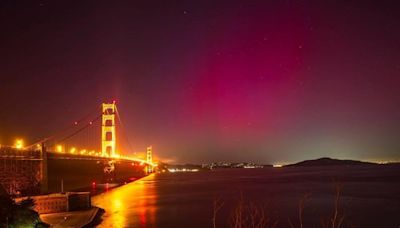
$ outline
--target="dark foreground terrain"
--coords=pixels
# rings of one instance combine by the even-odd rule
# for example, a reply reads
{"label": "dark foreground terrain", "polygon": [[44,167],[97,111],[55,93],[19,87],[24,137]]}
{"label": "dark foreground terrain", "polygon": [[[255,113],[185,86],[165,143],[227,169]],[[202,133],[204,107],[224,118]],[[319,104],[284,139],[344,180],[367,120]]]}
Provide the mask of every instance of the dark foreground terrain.
{"label": "dark foreground terrain", "polygon": [[[153,175],[93,197],[93,204],[106,209],[100,227],[213,227],[213,217],[217,227],[229,227],[237,224],[238,212],[242,212],[242,218],[248,222],[251,214],[258,214],[257,221],[264,215],[263,224],[270,225],[275,224],[279,227],[290,227],[291,222],[295,228],[300,226],[299,207],[303,207],[301,219],[304,227],[321,227],[332,219],[335,211],[339,213],[335,222],[341,222],[341,227],[392,227],[396,228],[400,226],[400,165],[342,165],[340,166],[326,166],[270,168],[258,169],[228,169],[189,173],[166,173]],[[335,210],[335,199],[337,187],[341,188],[337,206]],[[214,201],[220,210],[213,216]]]}

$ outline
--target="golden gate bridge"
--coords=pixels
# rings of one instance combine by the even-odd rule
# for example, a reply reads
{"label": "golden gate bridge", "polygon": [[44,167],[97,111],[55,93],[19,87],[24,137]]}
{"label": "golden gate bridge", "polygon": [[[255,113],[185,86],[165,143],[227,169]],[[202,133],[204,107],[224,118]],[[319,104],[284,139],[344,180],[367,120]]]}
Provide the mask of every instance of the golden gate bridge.
{"label": "golden gate bridge", "polygon": [[[60,131],[23,148],[24,149],[30,149],[41,148],[42,145],[46,146],[48,151],[59,153],[65,153],[73,155],[79,155],[103,157],[118,158],[142,162],[152,167],[156,166],[152,159],[151,152],[151,145],[147,150],[146,159],[133,156],[132,146],[127,137],[124,125],[122,123],[115,101],[111,103],[104,103],[100,106],[102,113],[98,112],[98,107],[93,111]],[[121,128],[120,132],[124,140],[118,140],[121,146],[117,147],[117,128]],[[128,153],[124,153],[120,150],[128,150]],[[100,144],[102,148],[98,148]]]}
{"label": "golden gate bridge", "polygon": [[0,184],[11,194],[18,194],[25,191],[30,194],[31,189],[44,193],[57,190],[59,181],[62,181],[67,190],[85,186],[89,183],[121,181],[131,177],[134,172],[136,176],[140,176],[139,171],[143,171],[144,174],[152,173],[157,165],[153,160],[152,147],[148,146],[144,155],[140,156],[132,151],[132,147],[129,141],[115,102],[109,103],[104,103],[78,120],[57,132],[28,146],[24,146],[23,140],[17,139],[14,146],[1,146],[0,151]]}

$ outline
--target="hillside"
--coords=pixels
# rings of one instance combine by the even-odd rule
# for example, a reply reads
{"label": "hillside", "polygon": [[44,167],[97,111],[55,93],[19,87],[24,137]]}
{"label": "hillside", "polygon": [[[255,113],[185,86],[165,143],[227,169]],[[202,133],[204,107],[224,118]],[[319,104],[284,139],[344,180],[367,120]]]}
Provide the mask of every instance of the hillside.
{"label": "hillside", "polygon": [[334,166],[347,165],[345,166],[352,165],[373,165],[377,163],[363,162],[364,161],[351,160],[346,160],[334,159],[326,157],[322,158],[310,160],[307,160],[300,162],[292,164],[286,165],[287,166],[330,166]]}

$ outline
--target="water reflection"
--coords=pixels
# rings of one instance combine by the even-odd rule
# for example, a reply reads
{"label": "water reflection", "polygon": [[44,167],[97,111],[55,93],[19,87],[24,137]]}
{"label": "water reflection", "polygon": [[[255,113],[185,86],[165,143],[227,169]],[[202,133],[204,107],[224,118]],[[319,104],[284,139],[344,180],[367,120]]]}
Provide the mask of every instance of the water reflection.
{"label": "water reflection", "polygon": [[[326,167],[322,171],[320,167],[295,167],[278,169],[274,168],[258,169],[226,169],[207,172],[179,173],[167,173],[150,176],[138,181],[118,188],[93,198],[93,204],[103,208],[107,211],[103,217],[104,221],[99,227],[181,227],[200,228],[212,226],[213,203],[217,196],[224,204],[217,216],[218,227],[229,227],[232,222],[232,212],[237,206],[237,201],[242,194],[246,203],[253,203],[266,206],[266,213],[272,213],[279,222],[279,227],[288,227],[288,218],[297,222],[297,209],[299,200],[303,198],[305,192],[313,193],[306,206],[304,217],[305,227],[320,227],[320,218],[328,217],[332,210],[332,203],[335,196],[331,177],[336,177],[340,180],[346,180],[346,185],[341,204],[350,206],[346,212],[347,218],[352,218],[349,224],[360,224],[356,227],[398,227],[398,216],[400,209],[398,198],[399,180],[400,176],[395,174],[400,173],[398,166],[368,166],[364,169],[356,166],[342,168],[332,167]],[[359,181],[371,179],[371,173],[375,174],[371,181]],[[380,213],[376,214],[376,208],[381,209]],[[375,182],[379,179],[384,182]]]}
{"label": "water reflection", "polygon": [[154,174],[153,174],[134,182],[109,191],[93,197],[92,202],[93,205],[103,208],[106,212],[102,218],[103,220],[99,227],[145,227],[154,226],[156,221],[156,207],[157,195],[155,189]]}

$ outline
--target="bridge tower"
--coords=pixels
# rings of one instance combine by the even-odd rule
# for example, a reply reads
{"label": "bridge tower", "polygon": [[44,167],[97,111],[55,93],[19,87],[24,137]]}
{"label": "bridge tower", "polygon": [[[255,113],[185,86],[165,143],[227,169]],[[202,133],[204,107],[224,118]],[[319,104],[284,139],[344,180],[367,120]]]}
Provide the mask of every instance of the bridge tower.
{"label": "bridge tower", "polygon": [[105,156],[110,156],[112,157],[116,155],[116,139],[115,120],[116,106],[115,102],[111,103],[103,103],[102,106],[102,155]]}
{"label": "bridge tower", "polygon": [[148,146],[147,149],[146,158],[148,159],[146,159],[148,164],[147,169],[147,173],[152,173],[153,171],[153,166],[151,164],[153,163],[152,154],[152,146]]}

